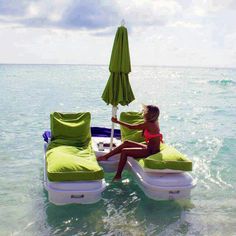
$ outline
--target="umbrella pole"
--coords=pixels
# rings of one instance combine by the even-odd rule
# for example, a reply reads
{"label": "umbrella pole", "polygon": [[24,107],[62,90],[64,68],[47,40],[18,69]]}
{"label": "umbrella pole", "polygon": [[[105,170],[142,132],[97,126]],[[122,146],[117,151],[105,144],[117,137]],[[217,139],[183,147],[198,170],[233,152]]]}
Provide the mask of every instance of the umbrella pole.
{"label": "umbrella pole", "polygon": [[[113,143],[114,131],[114,123],[112,122],[111,134],[110,145],[110,151],[111,151],[113,147]],[[116,117],[117,115],[117,108],[118,107],[114,106],[112,108],[112,117]]]}

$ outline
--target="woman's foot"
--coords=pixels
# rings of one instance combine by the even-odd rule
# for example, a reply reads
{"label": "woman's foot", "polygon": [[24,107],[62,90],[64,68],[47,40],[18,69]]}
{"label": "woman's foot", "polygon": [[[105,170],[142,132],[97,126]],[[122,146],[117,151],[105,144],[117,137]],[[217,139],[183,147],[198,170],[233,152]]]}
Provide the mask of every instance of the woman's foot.
{"label": "woman's foot", "polygon": [[117,182],[121,180],[121,176],[115,176],[112,181],[113,182]]}
{"label": "woman's foot", "polygon": [[107,157],[105,156],[101,156],[97,158],[97,161],[107,161]]}

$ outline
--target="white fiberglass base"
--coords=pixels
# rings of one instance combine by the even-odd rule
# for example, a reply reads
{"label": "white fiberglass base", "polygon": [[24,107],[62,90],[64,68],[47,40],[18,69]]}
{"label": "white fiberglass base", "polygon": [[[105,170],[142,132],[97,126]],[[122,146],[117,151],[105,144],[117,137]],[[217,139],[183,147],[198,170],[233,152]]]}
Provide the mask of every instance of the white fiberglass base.
{"label": "white fiberglass base", "polygon": [[[185,172],[181,172],[169,170],[159,170],[155,171],[141,168],[136,160],[131,157],[129,157],[125,168],[130,170],[137,181],[139,186],[148,197],[155,200],[182,199],[190,198],[191,189],[196,186],[196,182],[191,175]],[[46,166],[45,154],[44,156],[44,188],[48,191],[49,201],[57,205],[62,205],[74,203],[87,204],[94,203],[100,200],[102,192],[105,190],[106,184],[105,180],[85,181],[52,182],[47,179]],[[93,137],[92,142],[93,148],[97,157],[109,152],[109,146],[110,138]],[[105,172],[116,172],[119,161],[119,154],[112,157],[107,161],[98,162],[103,168]],[[99,145],[97,145],[102,142],[105,145],[104,150],[98,150]],[[119,146],[121,142],[119,139],[114,139],[115,146]],[[46,153],[47,144],[45,144],[44,149]]]}
{"label": "white fiberglass base", "polygon": [[[56,205],[62,205],[74,203],[81,204],[89,204],[98,202],[102,197],[101,195],[104,190],[105,190],[106,184],[104,179],[100,180],[90,181],[79,181],[57,182],[52,182],[48,180],[46,170],[46,163],[45,154],[44,156],[44,164],[45,162],[44,171],[44,186],[47,191],[48,191],[48,195],[49,201]],[[45,143],[44,149],[46,153],[47,144]]]}
{"label": "white fiberglass base", "polygon": [[191,175],[185,172],[181,173],[175,173],[145,172],[140,166],[136,160],[131,157],[129,157],[127,162],[132,173],[137,180],[140,187],[147,196],[155,200],[184,199],[190,198],[191,189],[195,187],[196,182]]}
{"label": "white fiberglass base", "polygon": [[[173,170],[159,170],[143,169],[133,157],[129,157],[127,162],[126,169],[130,170],[136,179],[140,187],[147,196],[155,200],[161,200],[189,198],[190,197],[191,189],[196,186],[196,182],[191,175],[186,172]],[[115,155],[106,161],[99,162],[106,172],[116,172],[119,161],[119,155]],[[106,144],[111,140],[108,138],[99,138],[93,137],[93,148],[97,156],[103,155],[109,151],[109,147],[104,149],[104,151],[98,151],[98,143],[102,142]],[[115,139],[114,142],[117,146],[121,144],[120,140]]]}

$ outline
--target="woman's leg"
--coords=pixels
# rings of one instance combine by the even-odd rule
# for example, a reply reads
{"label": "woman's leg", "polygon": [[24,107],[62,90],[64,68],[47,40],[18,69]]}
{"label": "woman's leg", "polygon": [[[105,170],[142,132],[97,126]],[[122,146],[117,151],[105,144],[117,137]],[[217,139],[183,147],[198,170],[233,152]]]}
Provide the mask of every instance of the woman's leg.
{"label": "woman's leg", "polygon": [[136,148],[134,147],[138,148],[145,149],[148,147],[145,144],[137,143],[138,142],[128,141],[129,140],[125,141],[120,145],[108,153],[103,156],[97,158],[98,161],[105,161],[112,156],[117,154],[120,153],[121,153],[122,149],[127,148]]}
{"label": "woman's leg", "polygon": [[148,150],[146,149],[148,148],[124,148],[123,150],[122,148],[120,160],[118,166],[117,172],[114,178],[112,179],[114,180],[112,181],[121,179],[121,175],[127,161],[127,157],[129,156],[135,158],[145,158],[150,155]]}

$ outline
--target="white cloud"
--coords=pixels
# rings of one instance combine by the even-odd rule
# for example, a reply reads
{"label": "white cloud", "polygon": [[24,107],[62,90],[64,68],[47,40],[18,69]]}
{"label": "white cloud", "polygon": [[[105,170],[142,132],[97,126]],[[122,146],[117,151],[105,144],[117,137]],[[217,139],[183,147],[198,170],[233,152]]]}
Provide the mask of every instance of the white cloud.
{"label": "white cloud", "polygon": [[40,28],[36,29],[30,28],[19,28],[15,29],[4,29],[0,31],[1,44],[0,48],[1,52],[0,57],[0,63],[50,63],[89,64],[108,64],[113,40],[113,37],[107,37],[105,38],[93,36],[93,37],[85,31],[78,31],[52,30],[47,30]]}
{"label": "white cloud", "polygon": [[180,27],[189,28],[198,29],[203,27],[201,24],[197,23],[188,22],[182,21],[177,21],[168,25],[170,27]]}
{"label": "white cloud", "polygon": [[29,1],[16,7],[21,2],[8,0],[15,3],[14,8],[10,8],[0,13],[0,36],[1,40],[0,49],[0,63],[63,63],[108,64],[116,29],[123,17],[126,21],[126,25],[129,30],[129,39],[132,64],[159,65],[223,66],[235,66],[235,51],[236,31],[235,24],[236,20],[235,1],[196,0],[190,1],[178,0],[160,0],[154,1],[150,0],[110,1],[105,0],[83,1],[61,0]]}
{"label": "white cloud", "polygon": [[72,2],[73,1],[60,0],[54,1],[56,0],[52,0],[50,1],[41,1],[33,2],[29,3],[29,4],[26,10],[26,14],[21,18],[27,19],[31,18],[35,18],[48,19],[49,21],[56,22],[62,20],[63,15]]}
{"label": "white cloud", "polygon": [[214,14],[220,11],[234,9],[236,9],[236,1],[234,0],[221,0],[223,1],[217,0],[194,0],[193,3],[192,10],[193,8],[193,13],[197,15],[198,16],[206,16],[209,14]]}
{"label": "white cloud", "polygon": [[0,21],[0,29],[13,29],[22,27],[22,25],[17,23],[6,23],[8,24],[2,23]]}
{"label": "white cloud", "polygon": [[117,1],[117,4],[120,9],[121,14],[123,17],[129,24],[137,26],[138,25],[164,25],[173,17],[174,17],[178,14],[183,10],[182,6],[176,1],[172,0],[163,0],[155,1],[147,0],[141,1],[133,0],[127,1],[119,0],[121,1]]}
{"label": "white cloud", "polygon": [[236,51],[236,42],[235,44],[236,40],[236,30],[235,32],[225,35],[224,40],[224,44],[227,49],[234,50]]}
{"label": "white cloud", "polygon": [[27,11],[27,15],[30,17],[35,17],[40,15],[40,10],[41,10],[39,6],[35,3],[32,3],[28,6]]}

